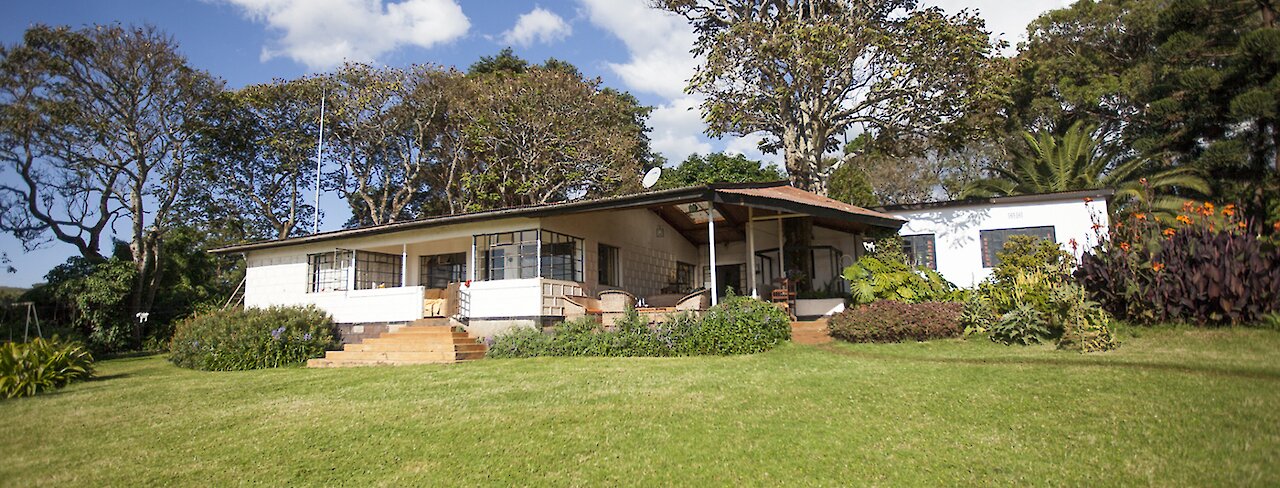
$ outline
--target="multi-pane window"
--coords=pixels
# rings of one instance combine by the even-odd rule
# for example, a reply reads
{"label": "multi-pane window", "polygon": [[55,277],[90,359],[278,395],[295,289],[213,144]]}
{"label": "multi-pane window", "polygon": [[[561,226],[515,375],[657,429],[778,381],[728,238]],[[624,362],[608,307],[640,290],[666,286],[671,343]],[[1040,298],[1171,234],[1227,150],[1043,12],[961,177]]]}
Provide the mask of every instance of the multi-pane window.
{"label": "multi-pane window", "polygon": [[937,269],[936,259],[935,238],[935,234],[923,234],[919,235],[914,235],[902,236],[904,251],[910,262],[917,266],[927,267],[931,269]]}
{"label": "multi-pane window", "polygon": [[583,239],[544,230],[541,232],[542,242],[542,277],[560,280],[579,282],[584,282],[584,246]]}
{"label": "multi-pane window", "polygon": [[538,268],[539,231],[527,230],[474,236],[478,280],[494,280],[532,278],[539,276],[570,281],[582,282],[583,247],[581,239],[548,231],[541,231],[541,269]]}
{"label": "multi-pane window", "polygon": [[603,244],[598,244],[598,278],[599,284],[607,286],[621,286],[620,273],[619,248]]}
{"label": "multi-pane window", "polygon": [[466,253],[451,253],[438,255],[424,256],[420,257],[420,279],[422,284],[429,288],[443,289],[453,282],[461,282],[466,280]]}
{"label": "multi-pane window", "polygon": [[346,250],[336,250],[331,252],[312,254],[308,256],[309,274],[308,292],[344,291],[348,289],[348,279],[352,264],[352,251]]}
{"label": "multi-pane window", "polygon": [[1026,235],[1052,241],[1056,241],[1054,226],[1043,226],[1041,227],[1032,227],[1005,229],[987,230],[980,231],[980,238],[983,266],[988,268],[997,266],[1000,262],[997,253],[1003,250],[1005,244],[1012,235]]}
{"label": "multi-pane window", "polygon": [[403,255],[361,251],[356,251],[355,286],[356,290],[396,287],[402,286]]}
{"label": "multi-pane window", "polygon": [[676,267],[676,285],[679,293],[684,293],[691,292],[695,287],[694,281],[697,270],[696,265],[689,263],[681,262],[677,262]]}

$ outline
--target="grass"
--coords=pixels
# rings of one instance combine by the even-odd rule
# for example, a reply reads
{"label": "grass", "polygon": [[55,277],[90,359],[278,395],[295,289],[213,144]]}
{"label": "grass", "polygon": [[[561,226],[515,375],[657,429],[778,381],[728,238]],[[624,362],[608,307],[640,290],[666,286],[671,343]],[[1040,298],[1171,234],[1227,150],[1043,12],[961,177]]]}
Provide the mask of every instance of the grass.
{"label": "grass", "polygon": [[0,483],[9,486],[58,485],[351,485],[774,485],[1280,485],[1280,332],[1180,329],[1135,330],[1118,351],[1087,356],[1040,347],[1007,347],[980,340],[881,345],[788,346],[755,356],[657,359],[555,358],[480,361],[461,365],[325,370],[285,369],[227,373],[181,370],[157,356],[106,361],[99,364],[101,378],[38,397],[0,402]]}

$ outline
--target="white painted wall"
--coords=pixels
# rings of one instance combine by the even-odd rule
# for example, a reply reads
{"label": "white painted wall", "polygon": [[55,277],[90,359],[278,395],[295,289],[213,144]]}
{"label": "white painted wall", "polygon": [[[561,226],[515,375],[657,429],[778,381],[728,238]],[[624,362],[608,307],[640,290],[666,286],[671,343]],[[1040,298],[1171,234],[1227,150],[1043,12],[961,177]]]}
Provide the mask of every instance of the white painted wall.
{"label": "white painted wall", "polygon": [[470,286],[461,288],[460,292],[470,295],[467,299],[470,317],[479,319],[490,318],[533,317],[542,315],[542,279],[538,278],[512,279],[488,281],[473,281]]}
{"label": "white painted wall", "polygon": [[1092,229],[1095,222],[1101,224],[1104,232],[1109,223],[1105,200],[1086,201],[1074,198],[1069,200],[1014,203],[1002,203],[943,207],[919,210],[898,210],[885,212],[909,220],[900,230],[900,235],[935,234],[937,271],[954,284],[964,287],[974,286],[990,275],[991,268],[983,268],[979,231],[1025,227],[1054,226],[1056,239],[1065,250],[1071,251],[1069,243],[1073,238],[1080,244],[1075,252],[1077,257],[1085,250],[1096,244],[1096,232]]}

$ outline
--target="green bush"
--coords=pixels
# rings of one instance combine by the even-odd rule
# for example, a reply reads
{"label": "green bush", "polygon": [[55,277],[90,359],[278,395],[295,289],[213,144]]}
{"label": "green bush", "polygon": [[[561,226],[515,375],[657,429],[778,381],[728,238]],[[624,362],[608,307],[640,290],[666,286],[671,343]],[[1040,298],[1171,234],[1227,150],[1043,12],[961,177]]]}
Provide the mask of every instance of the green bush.
{"label": "green bush", "polygon": [[773,305],[746,297],[731,296],[699,317],[687,313],[668,317],[664,323],[652,326],[631,309],[607,331],[589,317],[564,322],[557,326],[553,334],[546,334],[537,329],[518,328],[498,336],[491,343],[487,357],[506,358],[548,356],[633,356],[647,357],[749,354],[766,351],[790,338],[790,321],[786,314]]}
{"label": "green bush", "polygon": [[1027,236],[1013,236],[999,254],[1000,262],[989,278],[980,284],[966,302],[959,319],[966,335],[986,332],[995,343],[1028,345],[1056,339],[1059,348],[1091,352],[1108,350],[1117,347],[1110,330],[1111,319],[1098,303],[1088,300],[1084,289],[1071,278],[1072,257],[1054,242]]}
{"label": "green bush", "polygon": [[328,314],[313,306],[301,307],[278,307],[229,311],[215,311],[183,320],[177,324],[170,346],[170,360],[179,366],[200,370],[221,371],[243,370],[300,365],[308,359],[323,356],[325,351],[335,346],[334,325]]}
{"label": "green bush", "polygon": [[84,346],[78,343],[63,341],[56,337],[47,340],[39,338],[27,343],[19,343],[11,342],[0,345],[0,395],[9,398],[34,395],[39,392],[59,388],[75,381],[86,379],[93,374],[93,357]]}
{"label": "green bush", "polygon": [[852,298],[855,304],[866,304],[881,300],[889,300],[910,303],[955,301],[959,296],[957,288],[935,271],[924,267],[908,265],[899,237],[894,237],[877,241],[874,252],[862,256],[855,263],[844,270],[843,277],[849,281]]}
{"label": "green bush", "polygon": [[927,302],[911,304],[885,300],[865,305],[861,305],[832,316],[827,323],[831,337],[856,343],[871,342],[901,342],[907,340],[922,341],[960,336],[961,332],[959,317],[964,307],[958,303]]}
{"label": "green bush", "polygon": [[730,295],[703,315],[696,329],[683,340],[682,353],[693,355],[716,355],[751,354],[769,350],[777,344],[790,339],[790,318],[774,305],[747,297],[737,297]]}

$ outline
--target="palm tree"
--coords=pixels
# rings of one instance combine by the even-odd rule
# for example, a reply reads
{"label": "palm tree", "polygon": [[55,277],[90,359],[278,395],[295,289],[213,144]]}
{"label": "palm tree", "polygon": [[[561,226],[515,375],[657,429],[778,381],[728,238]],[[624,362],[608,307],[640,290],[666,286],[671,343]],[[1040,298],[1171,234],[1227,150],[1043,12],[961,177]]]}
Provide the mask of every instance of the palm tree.
{"label": "palm tree", "polygon": [[1025,147],[1013,150],[1013,160],[1009,166],[989,166],[985,169],[996,176],[973,182],[962,191],[962,197],[1002,196],[1106,188],[1115,189],[1114,209],[1123,209],[1133,204],[1162,213],[1175,213],[1185,199],[1173,196],[1174,191],[1188,190],[1208,195],[1211,191],[1208,183],[1195,168],[1181,167],[1152,171],[1149,165],[1153,160],[1146,157],[1125,158],[1121,153],[1103,146],[1101,139],[1092,135],[1096,128],[1077,121],[1060,137],[1046,131],[1035,134],[1023,132]]}

